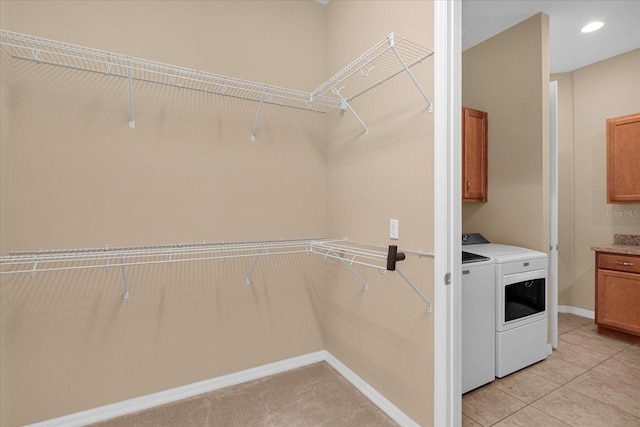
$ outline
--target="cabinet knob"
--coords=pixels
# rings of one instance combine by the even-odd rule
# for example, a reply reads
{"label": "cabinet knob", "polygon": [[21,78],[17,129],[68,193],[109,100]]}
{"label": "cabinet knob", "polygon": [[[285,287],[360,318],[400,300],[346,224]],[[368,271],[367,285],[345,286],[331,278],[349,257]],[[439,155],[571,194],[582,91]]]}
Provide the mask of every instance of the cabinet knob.
{"label": "cabinet knob", "polygon": [[625,262],[619,261],[615,261],[615,264],[626,266],[632,266],[635,264],[631,262],[629,262],[623,261]]}
{"label": "cabinet knob", "polygon": [[469,181],[467,181],[466,188],[467,186],[467,191],[469,190],[471,186],[471,182]]}

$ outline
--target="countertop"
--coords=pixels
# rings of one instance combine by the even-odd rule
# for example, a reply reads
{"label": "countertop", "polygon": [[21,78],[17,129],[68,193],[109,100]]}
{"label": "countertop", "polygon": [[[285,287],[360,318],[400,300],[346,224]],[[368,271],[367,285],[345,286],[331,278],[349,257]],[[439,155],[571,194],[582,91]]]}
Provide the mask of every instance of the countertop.
{"label": "countertop", "polygon": [[614,243],[602,245],[592,246],[591,249],[595,251],[616,253],[630,255],[640,255],[640,235],[616,235],[614,237]]}

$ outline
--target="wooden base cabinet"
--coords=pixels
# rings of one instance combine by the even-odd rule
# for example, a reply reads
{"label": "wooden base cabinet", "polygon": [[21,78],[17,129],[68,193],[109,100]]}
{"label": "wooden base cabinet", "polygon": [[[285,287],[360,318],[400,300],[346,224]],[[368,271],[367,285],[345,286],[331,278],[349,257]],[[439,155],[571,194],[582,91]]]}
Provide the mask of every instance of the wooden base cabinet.
{"label": "wooden base cabinet", "polygon": [[595,321],[598,327],[598,332],[607,335],[633,342],[640,343],[640,255],[626,255],[603,252],[596,252],[596,290]]}

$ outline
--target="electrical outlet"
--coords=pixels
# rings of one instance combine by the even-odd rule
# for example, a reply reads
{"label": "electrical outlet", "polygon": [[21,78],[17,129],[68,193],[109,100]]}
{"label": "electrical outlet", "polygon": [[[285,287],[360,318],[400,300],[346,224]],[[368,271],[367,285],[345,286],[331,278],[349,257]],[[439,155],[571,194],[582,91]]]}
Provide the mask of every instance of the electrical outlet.
{"label": "electrical outlet", "polygon": [[390,238],[395,240],[399,239],[399,221],[396,219],[390,219]]}

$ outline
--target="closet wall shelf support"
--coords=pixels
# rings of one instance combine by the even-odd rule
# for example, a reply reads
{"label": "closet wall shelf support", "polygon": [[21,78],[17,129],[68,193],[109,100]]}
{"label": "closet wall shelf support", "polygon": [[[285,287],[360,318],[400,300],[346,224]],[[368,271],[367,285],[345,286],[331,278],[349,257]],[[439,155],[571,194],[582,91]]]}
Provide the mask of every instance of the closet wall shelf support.
{"label": "closet wall shelf support", "polygon": [[355,257],[354,255],[348,263],[343,257],[336,253],[332,250],[328,250],[324,255],[324,259],[330,256],[333,258],[338,259],[350,272],[355,275],[357,279],[361,282],[363,286],[363,290],[368,290],[368,284],[365,279],[352,268],[351,265],[354,261]]}
{"label": "closet wall shelf support", "polygon": [[428,313],[432,313],[432,306],[430,302],[412,283],[402,272],[400,269],[396,268],[397,269],[393,271],[396,271],[400,276],[410,287],[419,298],[423,300],[427,307],[427,311]]}
{"label": "closet wall shelf support", "polygon": [[[420,298],[426,305],[428,313],[432,313],[432,306],[430,302],[417,288],[395,265],[396,262],[406,259],[405,253],[422,257],[428,257],[433,258],[433,254],[428,252],[407,250],[403,252],[397,252],[397,247],[393,246],[389,246],[385,252],[384,247],[357,243],[351,243],[347,240],[343,242],[312,242],[310,250],[325,257],[331,257],[339,260],[353,273],[354,273],[367,289],[367,283],[351,266],[353,263],[375,268],[382,274],[388,271],[396,271],[405,282]],[[393,265],[393,270],[387,268]],[[393,260],[389,259],[393,256]]]}
{"label": "closet wall shelf support", "polygon": [[251,278],[257,264],[259,258],[262,254],[264,252],[262,248],[257,255],[256,253],[248,274],[247,275],[246,279],[246,283],[250,285],[252,283]]}
{"label": "closet wall shelf support", "polygon": [[130,113],[129,128],[135,128],[135,123],[133,111],[133,92],[131,72],[131,60],[129,57],[127,60],[127,76],[128,84],[129,106]]}
{"label": "closet wall shelf support", "polygon": [[250,139],[251,139],[252,143],[256,139],[255,136],[260,117],[261,117],[263,107],[267,96],[268,90],[266,87],[261,97],[259,106],[257,114],[254,123]]}
{"label": "closet wall shelf support", "polygon": [[312,92],[312,97],[325,95],[338,87],[344,101],[349,103],[358,97],[398,75],[404,72],[408,74],[428,104],[428,111],[432,113],[432,104],[410,69],[434,54],[434,51],[401,37],[396,36],[394,32],[390,34],[353,61]]}
{"label": "closet wall shelf support", "polygon": [[433,51],[406,39],[398,37],[391,33],[312,92],[299,91],[176,66],[38,37],[0,29],[0,45],[12,58],[128,79],[130,127],[135,127],[133,111],[133,81],[139,81],[163,85],[257,102],[261,105],[251,134],[254,141],[257,124],[265,104],[321,113],[348,109],[364,124],[349,105],[352,100],[403,72],[407,72],[432,110],[431,102],[409,69],[432,55]]}
{"label": "closet wall shelf support", "polygon": [[401,55],[398,52],[395,46],[393,37],[390,42],[391,48],[393,52],[404,69],[411,79],[416,87],[424,98],[428,105],[428,111],[431,112],[433,111],[433,107],[432,103],[414,76],[409,67],[405,62]]}
{"label": "closet wall shelf support", "polygon": [[125,266],[125,262],[123,258],[121,257],[120,261],[121,271],[123,283],[123,299],[129,299],[129,295],[126,276]]}
{"label": "closet wall shelf support", "polygon": [[30,275],[31,278],[34,278],[35,276],[36,271],[38,264],[38,259],[36,255],[34,262]]}
{"label": "closet wall shelf support", "polygon": [[341,102],[341,109],[344,110],[348,109],[359,122],[363,126],[365,135],[368,135],[368,128],[364,122],[360,117],[355,111],[346,99],[341,95],[340,90],[342,89],[338,89],[334,87],[332,90],[333,93],[340,98]]}
{"label": "closet wall shelf support", "polygon": [[[346,238],[315,238],[262,241],[214,242],[125,247],[110,247],[106,245],[100,248],[64,249],[25,251],[13,251],[7,256],[0,256],[0,275],[11,274],[30,274],[32,278],[36,272],[68,271],[86,269],[120,267],[123,285],[123,299],[129,299],[129,293],[125,267],[159,264],[168,264],[209,260],[221,260],[237,258],[253,258],[246,280],[247,285],[252,283],[251,278],[260,257],[266,256],[302,253],[319,255],[325,258],[333,258],[339,260],[362,283],[364,290],[368,289],[367,281],[352,266],[357,265],[374,268],[381,274],[392,271],[387,268],[391,251],[380,246],[351,242]],[[405,275],[396,268],[400,276],[427,305],[427,309],[431,313],[431,304],[409,280]],[[433,258],[433,253],[405,250],[401,253]],[[397,249],[394,258],[396,262],[402,260],[397,257]]]}

